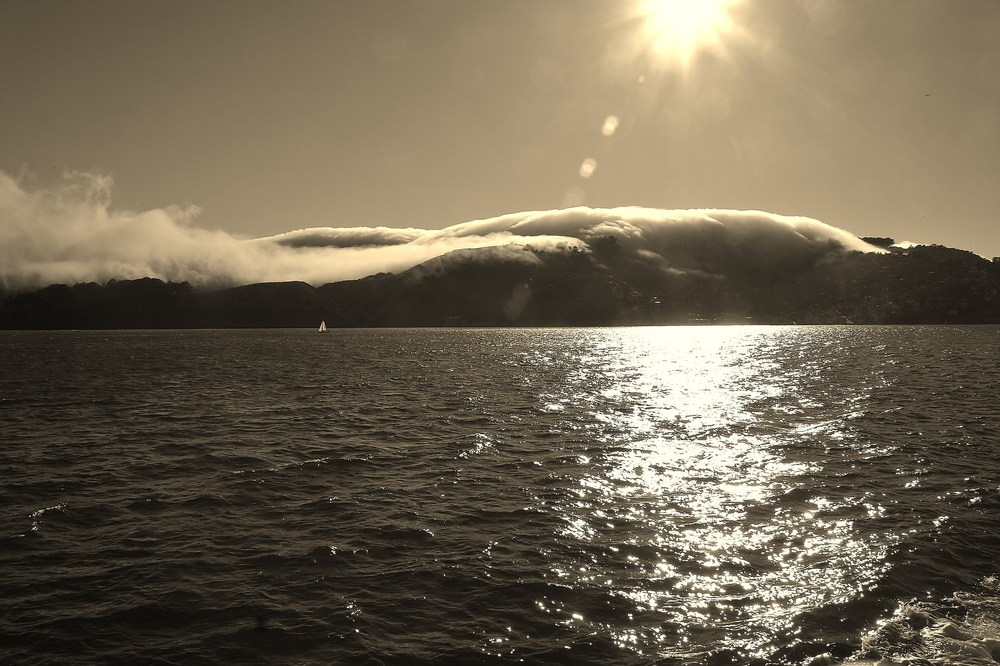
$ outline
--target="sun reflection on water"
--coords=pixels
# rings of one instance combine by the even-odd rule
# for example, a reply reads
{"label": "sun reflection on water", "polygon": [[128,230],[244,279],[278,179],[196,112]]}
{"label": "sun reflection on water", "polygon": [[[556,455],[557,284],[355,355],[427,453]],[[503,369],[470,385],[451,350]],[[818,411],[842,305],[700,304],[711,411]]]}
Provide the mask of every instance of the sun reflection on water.
{"label": "sun reflection on water", "polygon": [[[702,646],[729,647],[748,657],[765,656],[776,635],[796,632],[793,619],[822,606],[848,602],[876,580],[884,565],[888,542],[876,542],[855,530],[855,520],[877,515],[881,509],[873,498],[829,498],[800,481],[821,471],[821,460],[785,454],[802,443],[825,450],[845,435],[843,419],[814,418],[817,389],[798,390],[820,380],[822,372],[787,351],[796,344],[794,329],[673,328],[622,329],[610,343],[605,336],[579,363],[580,385],[600,387],[568,398],[574,403],[587,404],[602,427],[604,441],[595,443],[591,472],[583,477],[572,496],[548,506],[562,518],[562,539],[599,548],[573,566],[553,563],[552,574],[569,585],[603,588],[628,621],[604,622],[568,606],[559,610],[568,621],[608,635],[621,647],[675,659]],[[859,396],[846,397],[841,411],[847,420]]]}

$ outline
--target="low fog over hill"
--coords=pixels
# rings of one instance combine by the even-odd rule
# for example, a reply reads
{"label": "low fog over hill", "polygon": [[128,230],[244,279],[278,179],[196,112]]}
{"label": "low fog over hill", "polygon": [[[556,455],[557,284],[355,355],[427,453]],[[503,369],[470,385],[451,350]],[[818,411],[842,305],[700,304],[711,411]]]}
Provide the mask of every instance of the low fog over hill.
{"label": "low fog over hill", "polygon": [[10,291],[56,283],[100,282],[147,277],[214,288],[272,281],[305,281],[315,286],[339,280],[360,278],[382,272],[399,272],[457,249],[526,245],[555,252],[590,251],[593,242],[613,238],[624,249],[665,270],[720,272],[749,265],[792,264],[810,260],[832,249],[883,252],[847,232],[811,219],[751,211],[707,210],[665,210],[641,208],[592,209],[583,207],[560,210],[523,212],[459,224],[439,230],[378,227],[309,228],[260,239],[241,239],[220,231],[209,231],[193,225],[199,209],[171,207],[140,212],[113,209],[110,179],[83,173],[72,174],[58,187],[30,191],[0,171],[0,286]]}
{"label": "low fog over hill", "polygon": [[325,319],[328,326],[583,325],[707,322],[894,323],[1000,321],[1000,264],[961,250],[896,244],[892,238],[861,238],[816,220],[755,211],[574,208],[516,213],[432,230],[380,227],[309,228],[260,239],[242,239],[192,226],[197,210],[163,209],[140,213],[111,210],[109,181],[78,173],[59,188],[29,192],[0,172],[0,276],[5,294],[0,325],[15,328],[89,327],[314,326]]}

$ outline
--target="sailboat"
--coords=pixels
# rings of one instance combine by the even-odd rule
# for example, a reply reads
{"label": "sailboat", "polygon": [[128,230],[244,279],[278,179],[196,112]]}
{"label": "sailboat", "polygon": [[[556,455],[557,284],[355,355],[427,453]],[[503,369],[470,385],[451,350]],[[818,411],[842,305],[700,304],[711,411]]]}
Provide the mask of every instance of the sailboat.
{"label": "sailboat", "polygon": [[325,325],[325,320],[322,320],[319,326],[318,332],[326,332],[327,330],[326,323]]}

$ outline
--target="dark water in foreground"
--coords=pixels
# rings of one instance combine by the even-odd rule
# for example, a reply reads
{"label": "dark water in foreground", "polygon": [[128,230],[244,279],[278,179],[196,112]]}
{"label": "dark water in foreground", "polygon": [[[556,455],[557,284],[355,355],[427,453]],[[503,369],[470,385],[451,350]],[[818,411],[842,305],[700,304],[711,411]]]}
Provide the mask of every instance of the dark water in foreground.
{"label": "dark water in foreground", "polygon": [[991,663],[1000,645],[1000,327],[682,327],[678,328],[499,330],[189,331],[0,333],[0,662],[7,663],[637,663],[828,663],[850,659],[921,658],[932,663]]}

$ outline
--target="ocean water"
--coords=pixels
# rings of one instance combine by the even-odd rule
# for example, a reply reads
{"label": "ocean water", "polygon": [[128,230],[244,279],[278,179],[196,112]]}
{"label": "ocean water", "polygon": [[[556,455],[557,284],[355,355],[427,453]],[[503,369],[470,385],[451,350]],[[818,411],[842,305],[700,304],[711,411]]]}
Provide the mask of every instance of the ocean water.
{"label": "ocean water", "polygon": [[995,663],[1000,648],[1000,327],[793,327],[578,329],[275,330],[0,332],[0,663],[282,664],[451,663],[604,664],[822,664],[883,659],[901,663]]}

